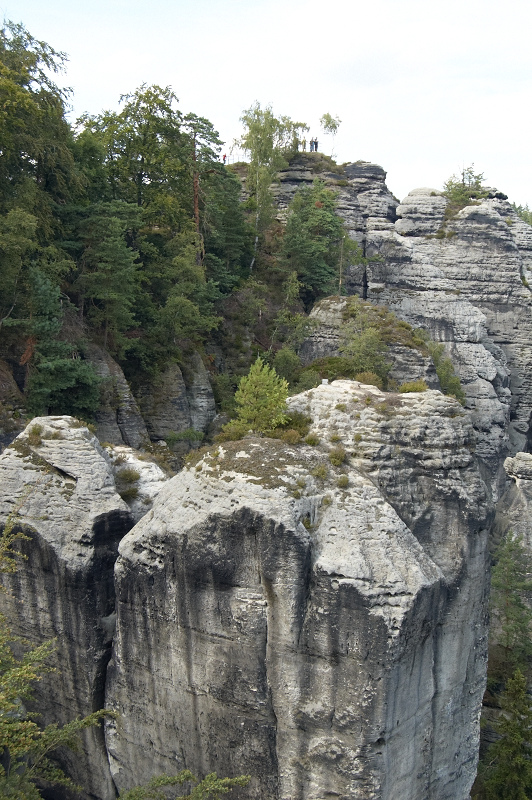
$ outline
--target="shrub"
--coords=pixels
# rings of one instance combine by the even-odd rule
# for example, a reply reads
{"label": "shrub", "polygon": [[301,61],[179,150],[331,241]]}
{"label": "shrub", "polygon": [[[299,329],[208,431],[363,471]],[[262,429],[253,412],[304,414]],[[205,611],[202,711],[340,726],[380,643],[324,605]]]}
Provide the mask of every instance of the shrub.
{"label": "shrub", "polygon": [[337,484],[338,488],[346,488],[349,484],[349,479],[347,475],[343,474],[338,477]]}
{"label": "shrub", "polygon": [[140,479],[140,473],[136,470],[132,468],[124,468],[117,473],[117,478],[120,482],[127,483],[134,483]]}
{"label": "shrub", "polygon": [[399,388],[399,393],[423,392],[427,391],[429,387],[426,382],[422,379],[417,379],[419,380],[403,383]]}
{"label": "shrub", "polygon": [[27,440],[29,445],[37,447],[42,444],[42,440],[41,435],[43,431],[42,425],[38,424],[33,424],[27,436]]}
{"label": "shrub", "polygon": [[225,425],[224,425],[221,432],[214,437],[215,442],[236,441],[242,439],[245,435],[249,433],[250,429],[249,425],[238,420],[232,420]]}
{"label": "shrub", "polygon": [[289,347],[285,346],[276,353],[273,362],[273,366],[276,372],[281,378],[285,378],[291,385],[295,383],[301,369],[301,360],[294,350]]}
{"label": "shrub", "polygon": [[166,435],[165,440],[166,444],[171,447],[179,442],[195,443],[203,441],[204,437],[204,433],[202,431],[198,431],[192,428],[189,428],[182,431],[176,432],[172,431]]}
{"label": "shrub", "polygon": [[361,383],[369,385],[373,385],[382,390],[384,382],[382,378],[374,372],[370,371],[366,371],[355,374],[355,379]]}
{"label": "shrub", "polygon": [[310,389],[315,388],[321,383],[321,378],[319,372],[313,368],[309,368],[302,371],[294,388],[294,392],[297,393],[310,390]]}
{"label": "shrub", "polygon": [[309,433],[305,438],[305,443],[311,446],[315,446],[319,444],[320,440],[318,436],[314,433]]}
{"label": "shrub", "polygon": [[347,454],[345,450],[342,446],[338,446],[330,450],[329,455],[329,460],[333,466],[339,466],[345,461]]}
{"label": "shrub", "polygon": [[125,502],[129,502],[137,498],[139,493],[138,488],[133,486],[128,487],[118,491],[118,493]]}
{"label": "shrub", "polygon": [[326,464],[319,464],[311,470],[311,475],[316,478],[320,480],[325,480],[328,475],[328,470]]}

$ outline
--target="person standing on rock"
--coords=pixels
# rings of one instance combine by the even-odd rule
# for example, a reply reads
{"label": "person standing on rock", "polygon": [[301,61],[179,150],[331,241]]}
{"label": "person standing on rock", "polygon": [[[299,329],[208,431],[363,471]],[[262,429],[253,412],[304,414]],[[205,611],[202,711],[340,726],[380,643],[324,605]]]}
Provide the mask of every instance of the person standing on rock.
{"label": "person standing on rock", "polygon": [[314,141],[314,152],[318,152],[318,141],[316,138]]}
{"label": "person standing on rock", "polygon": [[306,138],[303,138],[302,141],[302,151],[305,152],[306,152],[306,145],[307,143]]}

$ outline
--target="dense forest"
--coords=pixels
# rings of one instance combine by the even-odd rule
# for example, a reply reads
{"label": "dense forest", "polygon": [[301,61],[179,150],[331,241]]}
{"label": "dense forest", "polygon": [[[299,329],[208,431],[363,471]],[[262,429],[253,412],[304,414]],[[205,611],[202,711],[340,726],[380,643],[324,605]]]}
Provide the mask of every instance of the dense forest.
{"label": "dense forest", "polygon": [[10,364],[30,413],[71,413],[89,420],[99,404],[99,380],[85,352],[89,341],[99,344],[119,362],[133,388],[150,382],[171,360],[183,364],[192,348],[202,348],[206,340],[238,339],[235,329],[254,323],[255,335],[247,359],[233,359],[235,378],[212,376],[221,401],[230,396],[257,351],[273,353],[288,339],[302,335],[302,312],[335,288],[338,254],[345,237],[341,221],[334,213],[334,193],[318,184],[297,197],[285,231],[275,217],[269,187],[278,169],[287,164],[304,124],[281,118],[257,104],[242,115],[246,132],[241,143],[251,157],[245,168],[247,197],[244,203],[238,169],[225,167],[220,158],[221,141],[209,120],[194,113],[181,111],[172,88],[144,85],[120,98],[119,110],[83,117],[73,126],[66,121],[67,93],[51,78],[63,68],[66,56],[34,38],[20,25],[6,23],[1,34],[2,98],[0,180],[0,255],[3,280],[0,289],[1,356]]}

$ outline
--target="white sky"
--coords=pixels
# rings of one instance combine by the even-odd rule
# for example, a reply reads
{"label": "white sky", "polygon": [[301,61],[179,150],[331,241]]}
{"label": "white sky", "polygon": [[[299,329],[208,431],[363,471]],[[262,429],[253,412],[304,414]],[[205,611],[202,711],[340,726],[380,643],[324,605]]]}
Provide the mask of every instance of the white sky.
{"label": "white sky", "polygon": [[450,175],[473,163],[488,184],[506,192],[512,202],[532,205],[531,108],[532,72],[532,3],[528,0],[365,0],[150,0],[0,0],[4,18],[23,23],[32,35],[69,54],[70,61],[64,83],[74,88],[73,116],[118,108],[119,95],[134,91],[142,82],[173,86],[181,110],[208,117],[228,145],[240,132],[240,113],[257,100],[264,106],[271,103],[274,112],[307,122],[320,141],[319,149],[331,154],[332,143],[319,129],[319,118],[326,111],[342,119],[334,148],[338,162],[362,159],[380,164],[388,171],[387,185],[400,200],[416,186],[440,187]]}

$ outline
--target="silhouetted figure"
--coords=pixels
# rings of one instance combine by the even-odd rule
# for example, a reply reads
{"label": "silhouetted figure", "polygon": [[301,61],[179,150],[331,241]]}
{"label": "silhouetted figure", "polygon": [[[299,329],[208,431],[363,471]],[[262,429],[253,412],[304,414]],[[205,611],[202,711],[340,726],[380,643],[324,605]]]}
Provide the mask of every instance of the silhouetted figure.
{"label": "silhouetted figure", "polygon": [[226,154],[224,154],[223,157],[223,163],[225,166],[226,160]]}
{"label": "silhouetted figure", "polygon": [[304,152],[306,151],[306,147],[307,143],[306,138],[303,138],[302,143],[302,151]]}
{"label": "silhouetted figure", "polygon": [[318,141],[316,138],[314,141],[315,152],[318,152]]}

